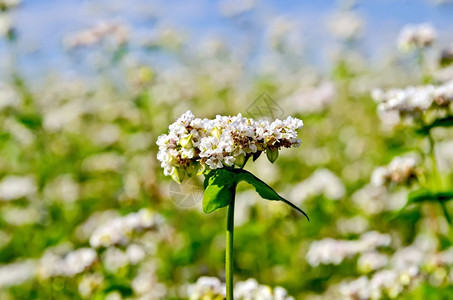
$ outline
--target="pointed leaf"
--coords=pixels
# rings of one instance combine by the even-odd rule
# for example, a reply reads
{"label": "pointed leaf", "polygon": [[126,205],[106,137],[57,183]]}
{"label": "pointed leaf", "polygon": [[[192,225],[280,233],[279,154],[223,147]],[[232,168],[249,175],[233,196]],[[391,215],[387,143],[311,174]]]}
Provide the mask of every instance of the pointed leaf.
{"label": "pointed leaf", "polygon": [[421,189],[410,192],[408,196],[408,203],[412,203],[431,202],[435,201],[442,202],[448,201],[453,199],[453,191],[433,192],[429,190],[425,189]]}
{"label": "pointed leaf", "polygon": [[453,116],[448,116],[446,117],[434,120],[431,124],[424,126],[420,128],[416,131],[416,133],[424,135],[428,135],[431,129],[437,127],[452,127],[453,125]]}
{"label": "pointed leaf", "polygon": [[285,203],[295,209],[301,213],[309,220],[307,214],[295,205],[289,201],[285,199],[279,195],[269,186],[251,173],[247,171],[242,169],[233,170],[237,175],[236,182],[244,181],[252,185],[261,197],[268,200],[276,200],[281,201]]}

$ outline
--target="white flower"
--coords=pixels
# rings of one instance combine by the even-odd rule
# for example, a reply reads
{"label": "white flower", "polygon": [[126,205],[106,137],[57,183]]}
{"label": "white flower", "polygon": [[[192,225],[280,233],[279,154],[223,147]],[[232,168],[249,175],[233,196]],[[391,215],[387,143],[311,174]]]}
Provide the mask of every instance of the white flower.
{"label": "white flower", "polygon": [[411,154],[406,154],[408,155],[394,157],[388,166],[379,167],[374,170],[371,177],[371,184],[376,187],[383,186],[391,184],[400,184],[409,183],[411,179],[417,178],[419,172],[418,168],[419,160],[418,156]]}
{"label": "white flower", "polygon": [[10,175],[2,179],[0,183],[0,200],[7,201],[13,200],[32,195],[36,192],[37,188],[36,183],[33,177],[29,176],[22,176],[24,177],[18,176]]}
{"label": "white flower", "polygon": [[169,133],[159,136],[157,143],[159,150],[157,155],[166,176],[171,175],[176,181],[181,181],[186,174],[190,176],[196,174],[196,170],[200,168],[217,169],[227,167],[233,167],[235,163],[241,165],[246,155],[249,157],[255,153],[269,150],[274,152],[280,148],[298,147],[301,143],[296,131],[303,127],[303,122],[297,118],[289,117],[284,120],[277,120],[273,122],[261,121],[245,118],[240,114],[236,116],[222,116],[218,115],[213,120],[195,118],[191,111],[188,111],[169,126]]}
{"label": "white flower", "polygon": [[431,24],[425,23],[420,24],[416,25],[411,24],[404,26],[399,35],[398,40],[398,47],[403,51],[407,51],[413,48],[423,48],[431,45],[435,41],[436,37],[436,33],[434,29]]}

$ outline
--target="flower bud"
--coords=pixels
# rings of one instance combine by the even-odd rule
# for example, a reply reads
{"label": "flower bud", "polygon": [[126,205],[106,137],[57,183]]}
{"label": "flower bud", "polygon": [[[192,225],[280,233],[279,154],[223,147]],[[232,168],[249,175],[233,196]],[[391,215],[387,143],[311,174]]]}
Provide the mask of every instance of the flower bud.
{"label": "flower bud", "polygon": [[174,167],[173,169],[173,173],[171,175],[172,179],[176,181],[177,183],[181,183],[183,180],[185,176],[185,171],[179,168]]}
{"label": "flower bud", "polygon": [[215,127],[211,130],[210,135],[211,135],[215,137],[219,140],[220,140],[221,134],[221,129],[219,127]]}
{"label": "flower bud", "polygon": [[188,149],[193,147],[192,140],[193,135],[191,133],[188,137],[184,138],[181,139],[179,143],[180,143],[181,146]]}
{"label": "flower bud", "polygon": [[269,148],[266,150],[266,154],[268,159],[271,163],[274,163],[278,157],[279,151],[278,153],[278,148]]}
{"label": "flower bud", "polygon": [[235,163],[238,167],[242,168],[244,166],[245,162],[245,155],[243,154],[240,155],[235,157]]}

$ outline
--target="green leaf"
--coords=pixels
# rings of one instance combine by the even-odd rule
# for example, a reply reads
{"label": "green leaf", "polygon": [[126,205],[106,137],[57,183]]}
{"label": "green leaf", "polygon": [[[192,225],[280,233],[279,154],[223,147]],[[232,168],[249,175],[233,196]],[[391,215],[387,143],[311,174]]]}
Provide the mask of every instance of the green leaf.
{"label": "green leaf", "polygon": [[453,116],[448,116],[446,117],[434,120],[431,124],[423,126],[417,130],[416,129],[416,133],[424,135],[428,135],[430,132],[432,128],[439,127],[452,127],[453,125]]}
{"label": "green leaf", "polygon": [[236,180],[237,182],[244,181],[252,185],[261,197],[268,200],[274,200],[281,201],[285,203],[295,209],[301,213],[309,220],[309,218],[306,213],[299,208],[295,205],[282,197],[275,192],[272,188],[251,173],[245,170],[241,169],[231,170],[237,174]]}
{"label": "green leaf", "polygon": [[442,203],[453,199],[453,191],[433,192],[427,189],[423,188],[422,189],[414,190],[408,194],[408,200],[406,204],[402,208],[395,212],[388,215],[385,219],[385,221],[390,221],[398,217],[409,205],[417,203],[430,202],[437,202]]}
{"label": "green leaf", "polygon": [[203,206],[203,211],[206,213],[210,213],[218,209],[229,205],[232,200],[234,196],[236,185],[235,178],[236,174],[227,170],[223,169],[218,169],[210,172],[206,175],[204,183]]}
{"label": "green leaf", "polygon": [[453,191],[433,192],[429,190],[425,189],[421,189],[410,192],[408,196],[408,204],[412,203],[431,202],[443,202],[448,201],[453,199]]}

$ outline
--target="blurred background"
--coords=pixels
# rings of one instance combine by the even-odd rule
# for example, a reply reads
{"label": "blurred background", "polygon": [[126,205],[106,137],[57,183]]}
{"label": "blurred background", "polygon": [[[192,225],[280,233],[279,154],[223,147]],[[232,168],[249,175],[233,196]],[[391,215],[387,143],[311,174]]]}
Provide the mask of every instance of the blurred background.
{"label": "blurred background", "polygon": [[[245,167],[308,213],[311,223],[281,203],[262,200],[249,186],[240,184],[236,210],[235,253],[235,275],[238,299],[428,299],[447,299],[453,292],[453,258],[451,229],[437,203],[417,206],[392,216],[406,204],[409,192],[417,188],[435,186],[443,190],[452,190],[453,134],[447,127],[437,129],[429,139],[414,132],[414,122],[405,122],[400,115],[381,113],[372,91],[423,85],[441,87],[446,94],[435,100],[453,101],[453,3],[446,0],[293,1],[241,0],[150,1],[0,0],[0,299],[223,299],[226,209],[205,216],[201,209],[201,177],[177,185],[164,175],[157,159],[156,138],[168,130],[168,125],[188,109],[201,118],[238,114],[259,119],[297,117],[304,121],[301,148],[283,151],[274,165],[262,157]],[[432,112],[417,110],[417,115],[433,116]],[[451,106],[440,115],[451,115]]]}

